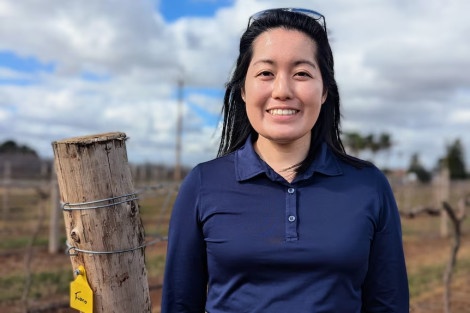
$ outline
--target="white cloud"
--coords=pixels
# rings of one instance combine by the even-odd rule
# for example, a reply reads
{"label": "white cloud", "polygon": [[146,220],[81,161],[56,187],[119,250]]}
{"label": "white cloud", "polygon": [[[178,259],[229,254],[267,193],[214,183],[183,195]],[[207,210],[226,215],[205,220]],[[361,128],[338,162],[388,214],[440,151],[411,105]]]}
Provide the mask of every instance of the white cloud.
{"label": "white cloud", "polygon": [[465,109],[467,110],[458,110],[451,112],[450,117],[450,122],[456,123],[464,125],[470,125],[470,109]]}
{"label": "white cloud", "polygon": [[11,116],[10,112],[8,112],[8,111],[1,108],[0,109],[0,121],[4,122],[6,120]]}
{"label": "white cloud", "polygon": [[205,94],[191,94],[188,96],[186,101],[197,106],[197,107],[210,114],[215,115],[220,114],[223,101],[224,93],[221,89],[221,92],[217,93],[218,97],[203,95]]}
{"label": "white cloud", "polygon": [[[33,56],[41,62],[56,64],[53,73],[23,73],[0,67],[0,79],[32,79],[33,84],[21,86],[0,83],[0,141],[10,137],[32,146],[45,156],[51,156],[50,141],[68,137],[107,131],[125,131],[129,137],[128,146],[130,160],[172,163],[174,158],[176,107],[176,87],[178,79],[183,79],[187,87],[223,88],[237,56],[239,39],[251,14],[266,8],[286,6],[284,1],[237,0],[233,6],[219,9],[213,17],[181,18],[167,25],[151,0],[90,1],[85,5],[79,0],[63,1],[5,0],[0,2],[0,50],[12,51],[19,56]],[[444,152],[445,143],[470,132],[469,98],[470,90],[470,43],[467,39],[470,27],[467,15],[470,2],[463,0],[402,1],[398,0],[383,2],[368,0],[355,1],[337,0],[313,4],[311,0],[293,0],[288,6],[312,8],[325,14],[336,63],[336,77],[341,92],[344,118],[344,129],[365,132],[390,132],[396,141],[394,162],[400,165],[407,162],[412,153],[419,152],[423,161],[431,167]],[[218,136],[213,127],[207,126],[202,117],[191,110],[191,105],[210,114],[219,114],[222,100],[200,93],[190,93],[186,100],[183,162],[192,165],[212,157],[216,154]],[[79,77],[87,71],[108,78],[98,82],[84,80]],[[463,139],[464,145],[470,146],[469,139]]]}
{"label": "white cloud", "polygon": [[34,77],[30,74],[13,70],[8,68],[0,67],[0,80],[29,80],[33,78]]}

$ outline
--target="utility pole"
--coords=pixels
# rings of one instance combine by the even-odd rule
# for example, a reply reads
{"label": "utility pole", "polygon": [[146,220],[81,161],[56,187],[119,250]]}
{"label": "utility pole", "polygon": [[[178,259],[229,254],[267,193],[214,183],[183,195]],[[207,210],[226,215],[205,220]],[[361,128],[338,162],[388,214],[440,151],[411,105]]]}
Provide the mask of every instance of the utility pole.
{"label": "utility pole", "polygon": [[176,156],[174,172],[174,181],[181,181],[181,152],[182,148],[181,144],[182,138],[182,131],[183,99],[184,81],[181,79],[179,79],[178,84],[178,98],[177,115],[177,119],[176,142]]}

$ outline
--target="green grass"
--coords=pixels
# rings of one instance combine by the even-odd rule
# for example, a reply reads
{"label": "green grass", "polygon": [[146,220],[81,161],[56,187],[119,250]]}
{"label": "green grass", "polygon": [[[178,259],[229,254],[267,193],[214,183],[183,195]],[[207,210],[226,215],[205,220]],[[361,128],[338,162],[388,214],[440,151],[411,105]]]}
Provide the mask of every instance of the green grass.
{"label": "green grass", "polygon": [[[61,270],[53,272],[49,271],[36,273],[32,273],[31,278],[31,285],[29,295],[29,299],[33,298],[36,299],[45,297],[56,294],[68,294],[69,290],[69,284],[73,279],[73,274],[71,270]],[[0,303],[16,301],[21,299],[25,284],[26,275],[13,275],[6,277],[0,277]]]}
{"label": "green grass", "polygon": [[165,262],[165,256],[161,255],[156,255],[154,256],[147,256],[146,259],[146,265],[147,273],[149,277],[162,277],[164,272]]}
{"label": "green grass", "polygon": [[11,276],[7,277],[0,277],[0,303],[21,299],[22,293],[24,288],[25,280],[25,276]]}
{"label": "green grass", "polygon": [[416,240],[420,240],[424,237],[435,236],[439,234],[440,224],[440,217],[432,217],[423,216],[412,219],[402,219],[402,232],[403,240],[410,240],[414,241]]}
{"label": "green grass", "polygon": [[150,236],[166,236],[168,233],[168,224],[171,213],[171,209],[176,195],[173,195],[163,215],[161,214],[164,207],[166,195],[157,197],[147,198],[142,199],[139,203],[140,207],[140,212],[142,220],[143,221],[146,234]]}
{"label": "green grass", "polygon": [[444,265],[435,265],[433,266],[429,266],[421,268],[417,272],[413,273],[408,273],[408,276],[410,295],[411,298],[418,296],[424,291],[429,290],[429,286],[432,284],[436,284],[441,283],[445,267]]}
{"label": "green grass", "polygon": [[[12,238],[5,238],[4,240],[0,241],[0,252],[2,252],[15,249],[26,248],[29,244],[31,237],[16,237]],[[37,238],[36,238],[33,245],[35,247],[47,247],[48,245],[48,237],[42,236]],[[59,239],[59,243],[64,243],[66,239],[66,235],[62,235]]]}
{"label": "green grass", "polygon": [[[410,299],[418,296],[424,292],[432,289],[432,287],[439,286],[443,286],[443,277],[447,264],[435,264],[437,265],[428,266],[419,268],[419,270],[412,273],[408,273],[408,277],[410,294]],[[462,273],[466,273],[470,272],[470,259],[459,259],[459,257],[453,273],[453,278],[457,276]]]}
{"label": "green grass", "polygon": [[[14,249],[23,248],[27,247],[31,239],[30,237],[21,237],[19,238],[11,238],[7,240],[3,241],[0,241],[0,251],[3,250],[9,250]],[[44,237],[36,238],[36,239],[34,243],[34,246],[47,246],[48,242],[48,239]]]}

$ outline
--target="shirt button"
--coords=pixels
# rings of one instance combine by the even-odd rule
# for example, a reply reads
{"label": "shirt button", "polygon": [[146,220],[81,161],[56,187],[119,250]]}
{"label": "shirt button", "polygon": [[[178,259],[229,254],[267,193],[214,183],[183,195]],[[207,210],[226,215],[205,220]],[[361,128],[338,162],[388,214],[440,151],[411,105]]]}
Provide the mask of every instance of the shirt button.
{"label": "shirt button", "polygon": [[288,191],[289,194],[293,194],[295,190],[294,188],[289,188]]}
{"label": "shirt button", "polygon": [[294,217],[296,216],[292,216],[292,215],[288,217],[289,222],[294,222],[296,218]]}

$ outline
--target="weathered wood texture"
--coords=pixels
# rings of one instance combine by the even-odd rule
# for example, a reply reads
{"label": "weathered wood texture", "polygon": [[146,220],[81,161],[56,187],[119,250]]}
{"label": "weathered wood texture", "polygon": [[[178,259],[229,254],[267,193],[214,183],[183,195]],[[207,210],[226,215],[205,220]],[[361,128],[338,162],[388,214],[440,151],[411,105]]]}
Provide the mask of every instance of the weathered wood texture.
{"label": "weathered wood texture", "polygon": [[59,202],[60,200],[58,187],[57,176],[54,169],[51,175],[50,188],[50,216],[49,233],[49,237],[48,250],[50,254],[54,254],[59,252],[59,225],[60,207]]}
{"label": "weathered wood texture", "polygon": [[[134,189],[128,164],[125,143],[126,135],[122,133],[110,133],[98,135],[74,138],[52,142],[61,200],[66,203],[80,203],[111,198],[133,193]],[[151,307],[146,270],[144,262],[144,248],[133,251],[118,254],[98,255],[79,252],[77,256],[70,256],[74,270],[81,264],[86,268],[89,283],[94,293],[94,312],[151,312]],[[140,246],[144,243],[145,235],[139,212],[138,204],[135,200],[103,208],[84,210],[64,211],[64,216],[68,241],[71,245],[80,249],[95,251],[116,251]]]}

